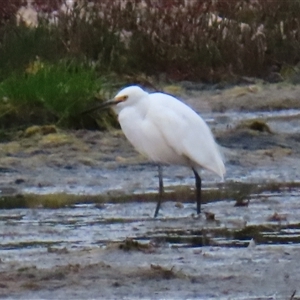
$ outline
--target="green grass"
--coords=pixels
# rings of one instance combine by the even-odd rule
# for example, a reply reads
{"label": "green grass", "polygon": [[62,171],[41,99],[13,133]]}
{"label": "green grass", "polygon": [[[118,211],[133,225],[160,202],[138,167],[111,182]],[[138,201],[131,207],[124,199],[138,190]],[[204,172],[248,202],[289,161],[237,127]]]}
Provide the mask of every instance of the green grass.
{"label": "green grass", "polygon": [[[21,123],[29,125],[34,124],[40,124],[55,123],[62,126],[85,127],[84,123],[88,117],[81,114],[87,107],[92,106],[96,98],[104,99],[112,88],[109,82],[103,77],[99,77],[93,67],[87,64],[72,62],[62,62],[55,64],[44,63],[37,60],[29,65],[26,72],[13,74],[9,77],[0,83],[0,99],[2,102],[0,105],[0,124],[5,127],[5,118],[21,119]],[[106,114],[102,121],[105,122]],[[16,125],[13,121],[11,125]]]}

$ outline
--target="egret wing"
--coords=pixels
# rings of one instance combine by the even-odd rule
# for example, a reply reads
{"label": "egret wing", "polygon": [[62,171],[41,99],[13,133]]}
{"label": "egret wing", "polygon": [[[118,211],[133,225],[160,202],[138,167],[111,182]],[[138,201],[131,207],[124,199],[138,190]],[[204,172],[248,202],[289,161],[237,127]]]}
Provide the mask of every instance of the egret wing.
{"label": "egret wing", "polygon": [[192,167],[203,167],[217,174],[222,177],[225,172],[225,168],[218,147],[208,126],[200,116],[188,106],[175,98],[161,94],[166,97],[160,97],[160,99],[156,96],[156,103],[149,112],[152,121],[160,131],[168,145],[179,155],[184,156],[190,161]]}

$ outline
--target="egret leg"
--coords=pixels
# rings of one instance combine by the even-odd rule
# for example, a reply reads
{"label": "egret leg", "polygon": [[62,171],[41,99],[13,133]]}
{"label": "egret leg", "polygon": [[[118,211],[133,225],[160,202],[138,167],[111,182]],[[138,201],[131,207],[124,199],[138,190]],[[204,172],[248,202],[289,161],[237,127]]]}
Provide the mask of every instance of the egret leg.
{"label": "egret leg", "polygon": [[201,178],[198,173],[194,168],[193,170],[195,177],[196,193],[197,210],[197,214],[200,214],[201,212]]}
{"label": "egret leg", "polygon": [[163,187],[163,177],[162,166],[160,165],[158,165],[158,169],[159,183],[159,193],[158,198],[159,196],[158,200],[154,216],[154,218],[156,218],[158,214],[161,204],[162,201],[164,188]]}

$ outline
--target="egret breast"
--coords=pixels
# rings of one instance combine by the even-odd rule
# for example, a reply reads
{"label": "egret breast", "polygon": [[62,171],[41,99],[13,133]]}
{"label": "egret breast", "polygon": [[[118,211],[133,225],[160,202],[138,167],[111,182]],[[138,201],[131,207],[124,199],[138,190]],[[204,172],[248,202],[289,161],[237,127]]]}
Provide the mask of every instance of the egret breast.
{"label": "egret breast", "polygon": [[152,122],[151,118],[147,117],[147,114],[143,115],[133,107],[127,107],[121,110],[118,118],[122,129],[126,137],[135,148],[139,152],[147,157],[151,160],[155,162],[170,164],[178,164],[187,165],[187,159],[183,156],[179,155],[167,142],[163,135],[157,126]]}

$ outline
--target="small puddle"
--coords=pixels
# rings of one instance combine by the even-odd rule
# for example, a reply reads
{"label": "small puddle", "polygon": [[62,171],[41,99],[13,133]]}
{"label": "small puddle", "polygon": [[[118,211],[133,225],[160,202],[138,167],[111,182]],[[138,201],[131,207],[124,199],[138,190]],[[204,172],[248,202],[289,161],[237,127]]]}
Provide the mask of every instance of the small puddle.
{"label": "small puddle", "polygon": [[144,238],[138,238],[138,240],[148,240],[168,243],[173,246],[178,247],[201,247],[208,246],[231,247],[248,247],[253,241],[256,245],[275,244],[300,244],[300,223],[296,224],[287,225],[269,224],[265,224],[246,226],[242,229],[226,228],[206,228],[199,230],[178,230],[162,231],[148,232]]}
{"label": "small puddle", "polygon": [[292,133],[299,132],[300,124],[300,110],[296,109],[289,109],[287,110],[270,111],[252,112],[240,112],[230,111],[222,113],[214,113],[213,116],[204,114],[203,116],[208,123],[214,123],[217,127],[225,130],[230,123],[231,128],[243,121],[250,120],[261,119],[268,123],[268,124],[273,131],[279,133]]}

